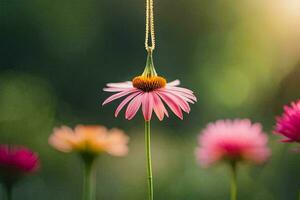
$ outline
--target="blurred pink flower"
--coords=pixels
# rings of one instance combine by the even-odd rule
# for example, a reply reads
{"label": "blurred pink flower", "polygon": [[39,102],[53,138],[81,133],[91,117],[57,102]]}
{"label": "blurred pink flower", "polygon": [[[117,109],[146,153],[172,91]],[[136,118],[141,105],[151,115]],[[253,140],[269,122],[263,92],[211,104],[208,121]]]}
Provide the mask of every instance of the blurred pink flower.
{"label": "blurred pink flower", "polygon": [[180,84],[179,79],[169,83],[162,77],[158,76],[149,77],[145,76],[139,76],[134,78],[132,82],[130,81],[119,83],[111,83],[107,84],[107,88],[104,88],[104,91],[111,92],[118,92],[111,96],[103,102],[103,106],[104,105],[122,97],[128,96],[120,103],[115,112],[115,117],[117,117],[122,108],[129,102],[125,114],[125,119],[131,120],[136,114],[141,106],[144,118],[147,121],[151,120],[153,111],[154,111],[157,116],[159,120],[163,120],[165,114],[168,118],[168,112],[165,107],[164,102],[170,108],[173,113],[181,119],[183,119],[183,115],[182,111],[189,113],[190,109],[189,103],[193,103],[197,101],[197,100],[192,91],[188,89],[177,86]]}
{"label": "blurred pink flower", "polygon": [[25,147],[19,147],[13,146],[11,147],[7,145],[0,145],[0,168],[9,171],[13,171],[19,173],[28,173],[35,172],[39,167],[39,159],[38,155]]}
{"label": "blurred pink flower", "polygon": [[284,112],[281,117],[277,117],[277,121],[274,133],[277,134],[283,135],[285,138],[281,141],[286,142],[300,142],[300,101],[299,101],[295,103],[293,102],[292,101],[291,106],[284,106]]}
{"label": "blurred pink flower", "polygon": [[270,155],[270,151],[267,145],[268,138],[266,134],[262,130],[262,126],[258,123],[252,124],[250,120],[246,119],[240,120],[239,118],[234,120],[220,120],[214,123],[210,123],[202,132],[202,133],[199,137],[199,145],[201,146],[196,149],[196,154],[197,158],[202,166],[208,166],[215,163],[219,161],[228,161],[232,162],[241,161],[249,161],[253,163],[258,164],[263,163]]}
{"label": "blurred pink flower", "polygon": [[10,187],[25,175],[32,173],[37,171],[40,165],[39,163],[39,159],[38,155],[25,147],[21,147],[5,145],[0,145],[0,180],[6,187]]}

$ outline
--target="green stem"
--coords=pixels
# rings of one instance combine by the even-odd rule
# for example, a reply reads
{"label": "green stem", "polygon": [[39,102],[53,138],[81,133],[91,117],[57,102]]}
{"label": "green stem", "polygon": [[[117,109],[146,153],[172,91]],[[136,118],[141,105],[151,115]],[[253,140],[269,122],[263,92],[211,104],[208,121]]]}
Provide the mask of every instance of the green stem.
{"label": "green stem", "polygon": [[90,160],[84,160],[84,177],[83,200],[94,200],[96,199],[95,186],[96,182],[95,177],[94,164],[94,160],[92,159]]}
{"label": "green stem", "polygon": [[11,200],[12,198],[12,185],[8,184],[5,186],[6,192],[6,198],[7,200]]}
{"label": "green stem", "polygon": [[150,121],[145,121],[145,137],[146,149],[147,165],[148,183],[148,198],[149,200],[153,200],[153,179],[152,172],[151,155],[151,140],[150,131],[151,133],[150,126]]}
{"label": "green stem", "polygon": [[232,163],[231,166],[232,175],[231,176],[231,195],[230,200],[237,200],[237,168],[236,163]]}
{"label": "green stem", "polygon": [[300,200],[300,192],[299,190],[298,196],[298,200]]}
{"label": "green stem", "polygon": [[153,63],[153,59],[152,52],[148,52],[146,64],[144,71],[142,75],[142,76],[149,77],[157,76],[157,72],[156,71]]}

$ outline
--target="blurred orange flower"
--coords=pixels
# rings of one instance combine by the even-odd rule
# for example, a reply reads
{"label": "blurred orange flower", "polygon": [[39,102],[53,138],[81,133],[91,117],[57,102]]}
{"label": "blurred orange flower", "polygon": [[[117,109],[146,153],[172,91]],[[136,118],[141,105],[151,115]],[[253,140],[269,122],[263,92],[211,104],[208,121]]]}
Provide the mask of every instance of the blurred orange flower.
{"label": "blurred orange flower", "polygon": [[58,150],[66,153],[71,152],[89,153],[94,154],[99,154],[105,152],[115,156],[125,156],[128,152],[128,147],[129,137],[121,130],[113,128],[109,130],[103,126],[91,126],[77,125],[74,130],[66,126],[63,126],[59,128],[55,128],[52,135],[49,138],[49,144]]}

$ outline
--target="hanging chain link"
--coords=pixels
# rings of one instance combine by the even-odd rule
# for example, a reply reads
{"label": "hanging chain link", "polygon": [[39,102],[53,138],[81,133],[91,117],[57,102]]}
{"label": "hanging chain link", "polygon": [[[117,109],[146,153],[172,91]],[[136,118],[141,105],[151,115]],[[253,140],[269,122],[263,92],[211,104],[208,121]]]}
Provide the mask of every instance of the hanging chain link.
{"label": "hanging chain link", "polygon": [[[146,24],[145,43],[145,47],[148,52],[153,52],[153,51],[155,48],[155,38],[154,21],[154,14],[153,9],[154,5],[153,4],[153,0],[146,0]],[[149,30],[150,32],[151,46],[149,46]]]}

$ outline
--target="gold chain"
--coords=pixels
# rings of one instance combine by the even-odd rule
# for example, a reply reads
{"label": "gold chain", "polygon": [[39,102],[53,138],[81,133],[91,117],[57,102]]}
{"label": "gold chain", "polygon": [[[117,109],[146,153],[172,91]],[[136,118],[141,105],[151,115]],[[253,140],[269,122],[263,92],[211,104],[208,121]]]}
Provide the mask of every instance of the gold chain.
{"label": "gold chain", "polygon": [[[154,0],[146,0],[146,28],[145,43],[145,47],[148,52],[152,52],[155,48],[155,37],[154,22],[153,1]],[[150,29],[151,45],[152,46],[149,46],[149,31]]]}

